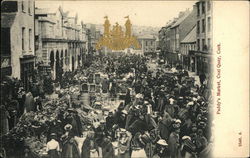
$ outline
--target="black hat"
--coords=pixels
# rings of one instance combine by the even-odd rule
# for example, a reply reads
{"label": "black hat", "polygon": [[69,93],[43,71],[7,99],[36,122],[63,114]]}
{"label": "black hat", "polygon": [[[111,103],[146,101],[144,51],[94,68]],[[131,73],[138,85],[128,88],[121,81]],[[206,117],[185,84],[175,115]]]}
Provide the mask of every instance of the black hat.
{"label": "black hat", "polygon": [[75,112],[75,109],[71,108],[70,109],[69,107],[68,112]]}

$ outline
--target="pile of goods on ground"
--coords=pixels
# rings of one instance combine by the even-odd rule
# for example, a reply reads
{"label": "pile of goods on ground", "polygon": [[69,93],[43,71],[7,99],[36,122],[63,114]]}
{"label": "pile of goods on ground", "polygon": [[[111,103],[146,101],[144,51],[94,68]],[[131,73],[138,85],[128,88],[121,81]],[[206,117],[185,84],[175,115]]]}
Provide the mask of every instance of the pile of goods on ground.
{"label": "pile of goods on ground", "polygon": [[[51,100],[47,99],[48,100],[43,100],[43,109],[35,112],[33,111],[28,112],[22,115],[17,124],[14,128],[9,131],[6,135],[2,136],[1,140],[3,141],[3,145],[7,151],[5,152],[10,153],[17,154],[19,150],[23,154],[28,148],[33,154],[43,156],[46,152],[46,145],[48,130],[52,124],[52,122],[59,120],[59,115],[63,113],[64,118],[68,115],[67,109],[69,108],[67,104],[68,101],[66,96],[65,96]],[[93,109],[88,112],[83,111],[79,108],[76,108],[77,113],[80,118],[82,125],[90,125],[93,121],[93,117],[90,113]]]}

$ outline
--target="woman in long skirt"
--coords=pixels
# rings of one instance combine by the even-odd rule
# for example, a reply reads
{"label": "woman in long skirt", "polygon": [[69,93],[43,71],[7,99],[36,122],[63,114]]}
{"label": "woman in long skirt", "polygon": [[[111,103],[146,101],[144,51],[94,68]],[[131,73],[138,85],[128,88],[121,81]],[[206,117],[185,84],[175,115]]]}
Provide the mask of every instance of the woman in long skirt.
{"label": "woman in long skirt", "polygon": [[87,136],[87,137],[83,143],[82,148],[81,158],[95,158],[99,157],[98,148],[98,147],[94,140],[94,132],[90,131]]}
{"label": "woman in long skirt", "polygon": [[74,140],[74,136],[71,131],[72,127],[71,125],[67,124],[65,127],[66,132],[62,137],[62,158],[80,158],[80,153],[78,147],[78,145],[75,139]]}

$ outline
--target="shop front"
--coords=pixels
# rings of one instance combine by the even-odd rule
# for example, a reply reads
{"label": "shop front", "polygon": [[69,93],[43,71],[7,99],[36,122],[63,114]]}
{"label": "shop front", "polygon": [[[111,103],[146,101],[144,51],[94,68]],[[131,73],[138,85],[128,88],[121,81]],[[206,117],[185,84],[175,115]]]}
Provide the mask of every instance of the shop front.
{"label": "shop front", "polygon": [[200,52],[196,52],[195,54],[196,58],[197,68],[197,74],[199,75],[203,73],[207,76],[209,76],[211,73],[212,56],[211,54],[207,54]]}
{"label": "shop front", "polygon": [[32,82],[34,79],[34,56],[25,56],[21,58],[20,57],[20,62],[21,76],[21,80],[24,86],[25,90],[30,90]]}
{"label": "shop front", "polygon": [[190,71],[191,69],[190,59],[189,56],[185,55],[181,56],[183,57],[183,65],[185,69]]}

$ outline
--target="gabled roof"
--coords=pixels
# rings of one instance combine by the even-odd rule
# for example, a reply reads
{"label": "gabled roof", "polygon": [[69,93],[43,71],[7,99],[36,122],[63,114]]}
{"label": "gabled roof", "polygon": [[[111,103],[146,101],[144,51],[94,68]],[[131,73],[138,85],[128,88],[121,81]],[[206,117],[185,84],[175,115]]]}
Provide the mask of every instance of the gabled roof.
{"label": "gabled roof", "polygon": [[181,24],[182,20],[183,22],[191,12],[189,11],[187,12],[185,12],[184,15],[177,19],[177,21],[173,24],[171,28],[173,28]]}
{"label": "gabled roof", "polygon": [[181,42],[182,43],[192,43],[196,42],[196,24],[192,29],[187,35]]}
{"label": "gabled roof", "polygon": [[1,16],[1,28],[11,28],[11,27],[14,22],[16,15],[17,14],[6,14],[2,13]]}

